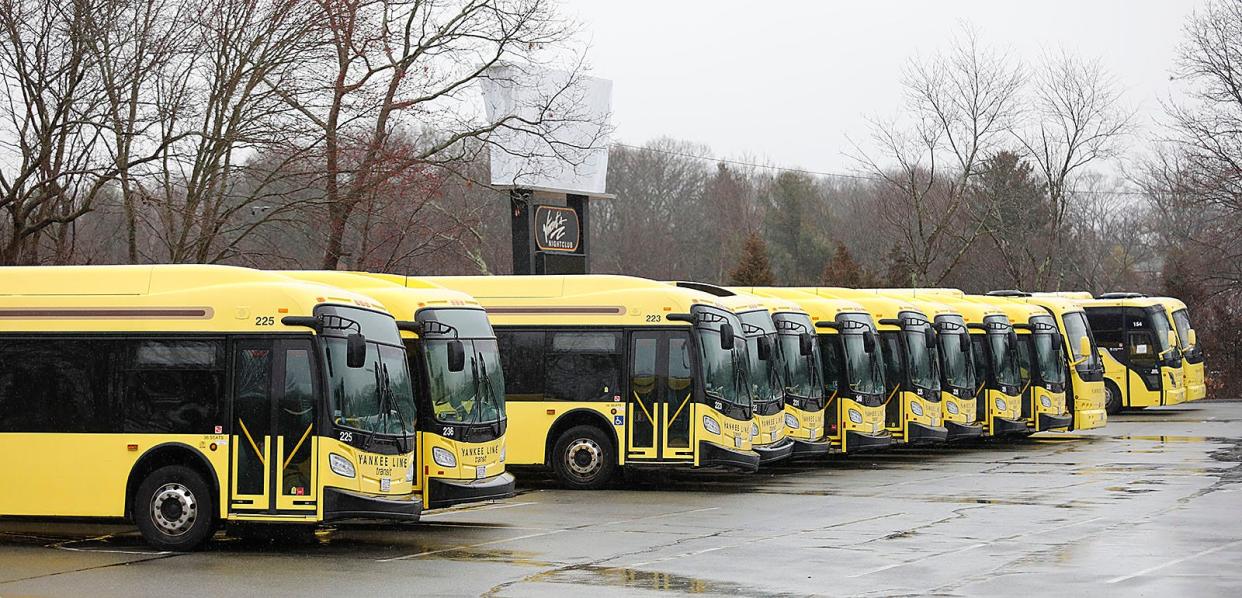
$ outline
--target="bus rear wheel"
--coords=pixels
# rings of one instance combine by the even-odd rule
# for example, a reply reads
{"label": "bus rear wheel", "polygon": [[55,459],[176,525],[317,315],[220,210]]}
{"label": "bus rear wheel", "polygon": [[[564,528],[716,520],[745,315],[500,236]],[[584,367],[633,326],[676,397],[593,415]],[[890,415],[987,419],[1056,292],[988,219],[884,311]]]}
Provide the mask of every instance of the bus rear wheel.
{"label": "bus rear wheel", "polygon": [[1112,415],[1118,414],[1122,409],[1122,400],[1120,392],[1112,382],[1106,380],[1104,385],[1105,399],[1105,406],[1107,414]]}
{"label": "bus rear wheel", "polygon": [[554,472],[567,488],[582,490],[594,490],[603,488],[610,480],[615,470],[616,463],[611,441],[596,426],[580,425],[569,429],[560,436],[554,446],[553,463]]}
{"label": "bus rear wheel", "polygon": [[200,474],[190,468],[178,465],[172,465],[159,468],[147,476],[139,486],[133,498],[132,512],[136,525],[147,543],[158,549],[182,552],[195,550],[210,538],[215,529],[215,509],[209,487]]}

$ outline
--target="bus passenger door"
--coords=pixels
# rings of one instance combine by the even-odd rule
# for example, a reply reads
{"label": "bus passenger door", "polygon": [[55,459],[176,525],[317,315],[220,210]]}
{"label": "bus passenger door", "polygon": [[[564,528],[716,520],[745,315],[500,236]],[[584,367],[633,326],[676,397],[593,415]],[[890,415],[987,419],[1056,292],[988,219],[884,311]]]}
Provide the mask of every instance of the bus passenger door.
{"label": "bus passenger door", "polygon": [[664,460],[693,460],[694,454],[692,433],[694,388],[690,337],[688,332],[665,332],[661,348],[668,358],[663,360],[665,367],[661,372],[664,397],[661,421],[661,452]]}
{"label": "bus passenger door", "polygon": [[626,460],[654,460],[659,458],[657,431],[661,405],[658,369],[661,336],[660,332],[633,332],[630,341],[630,360],[628,388],[626,439]]}
{"label": "bus passenger door", "polygon": [[282,341],[261,340],[237,342],[234,351],[234,385],[230,450],[232,463],[230,481],[230,512],[257,514],[314,515],[317,506],[316,441],[313,430],[316,415],[314,362],[311,343],[308,339]]}

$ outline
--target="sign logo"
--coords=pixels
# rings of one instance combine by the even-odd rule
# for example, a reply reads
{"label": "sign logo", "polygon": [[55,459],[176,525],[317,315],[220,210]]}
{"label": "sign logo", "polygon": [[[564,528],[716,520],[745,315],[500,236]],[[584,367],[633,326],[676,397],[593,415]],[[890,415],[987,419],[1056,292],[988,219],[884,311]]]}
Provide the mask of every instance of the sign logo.
{"label": "sign logo", "polygon": [[571,252],[577,251],[580,240],[580,226],[577,213],[572,208],[539,205],[535,210],[535,238],[537,247],[541,250]]}

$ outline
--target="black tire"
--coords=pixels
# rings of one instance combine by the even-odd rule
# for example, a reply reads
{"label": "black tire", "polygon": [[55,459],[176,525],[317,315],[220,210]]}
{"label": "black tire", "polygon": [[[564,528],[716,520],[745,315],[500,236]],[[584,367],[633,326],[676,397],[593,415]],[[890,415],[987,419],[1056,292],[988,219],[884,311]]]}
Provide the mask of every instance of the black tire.
{"label": "black tire", "polygon": [[1111,415],[1115,415],[1121,412],[1122,408],[1122,399],[1120,391],[1114,383],[1109,380],[1105,380],[1105,406],[1107,414]]}
{"label": "black tire", "polygon": [[578,490],[595,490],[604,488],[610,481],[616,469],[616,458],[612,440],[596,426],[581,425],[573,427],[561,434],[554,445],[552,463],[555,474],[567,488]]}
{"label": "black tire", "polygon": [[146,542],[157,549],[183,552],[195,550],[211,537],[216,527],[215,505],[209,486],[198,472],[184,466],[172,465],[159,468],[150,474],[142,481],[134,495],[131,510],[135,522]]}

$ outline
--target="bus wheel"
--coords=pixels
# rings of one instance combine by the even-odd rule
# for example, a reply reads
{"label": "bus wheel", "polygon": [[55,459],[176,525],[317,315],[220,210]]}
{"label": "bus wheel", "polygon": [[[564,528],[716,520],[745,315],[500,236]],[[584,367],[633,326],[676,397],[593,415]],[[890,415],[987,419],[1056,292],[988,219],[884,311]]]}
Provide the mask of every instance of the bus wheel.
{"label": "bus wheel", "polygon": [[580,425],[569,429],[560,436],[554,446],[553,465],[557,477],[570,489],[587,490],[602,489],[612,477],[616,465],[611,442],[596,426]]}
{"label": "bus wheel", "polygon": [[1105,380],[1105,406],[1107,414],[1112,415],[1118,414],[1122,409],[1122,399],[1119,391],[1112,382]]}
{"label": "bus wheel", "polygon": [[132,512],[136,524],[144,538],[151,546],[164,550],[179,551],[190,551],[197,548],[210,538],[215,528],[215,515],[213,502],[208,485],[196,471],[183,466],[173,465],[159,468],[147,476],[139,486],[133,498]]}

